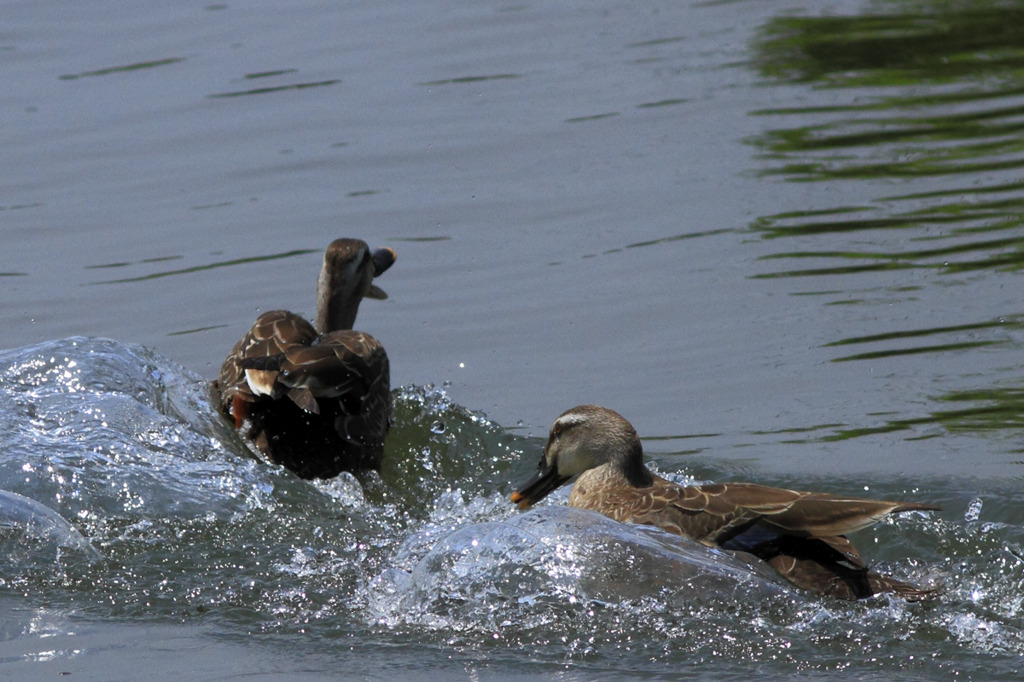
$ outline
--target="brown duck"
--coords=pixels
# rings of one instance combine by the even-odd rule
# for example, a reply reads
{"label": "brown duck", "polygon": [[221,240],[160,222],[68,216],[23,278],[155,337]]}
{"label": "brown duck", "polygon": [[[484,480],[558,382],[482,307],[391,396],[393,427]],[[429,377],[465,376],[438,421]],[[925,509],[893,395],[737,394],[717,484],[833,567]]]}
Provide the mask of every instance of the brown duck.
{"label": "brown duck", "polygon": [[643,463],[641,443],[632,425],[614,410],[585,404],[564,412],[554,421],[537,473],[515,491],[510,499],[526,509],[578,474],[569,498],[570,506],[597,511],[618,521],[652,525],[714,547],[750,553],[771,565],[781,576],[799,588],[852,601],[888,591],[909,600],[917,600],[935,593],[871,571],[845,534],[867,527],[891,513],[940,508],[929,504],[869,500],[814,492],[800,492],[746,483],[715,484],[684,487],[653,474]]}
{"label": "brown duck", "polygon": [[371,253],[365,242],[355,239],[337,239],[327,247],[318,281],[315,326],[296,314],[281,309],[264,313],[229,353],[214,384],[221,411],[273,462],[283,465],[304,478],[330,478],[342,472],[379,468],[383,454],[384,440],[390,424],[391,410],[388,357],[382,345],[369,334],[351,330],[362,298],[386,299],[387,295],[372,282],[395,262],[395,251],[385,248]]}

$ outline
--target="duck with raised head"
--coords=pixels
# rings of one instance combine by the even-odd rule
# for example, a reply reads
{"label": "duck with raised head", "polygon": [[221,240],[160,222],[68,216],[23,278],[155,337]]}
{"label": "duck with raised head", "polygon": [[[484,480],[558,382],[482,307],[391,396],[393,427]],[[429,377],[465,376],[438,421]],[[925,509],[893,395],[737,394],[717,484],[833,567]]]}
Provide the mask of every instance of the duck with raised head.
{"label": "duck with raised head", "polygon": [[934,589],[919,588],[871,570],[846,536],[893,513],[938,510],[937,506],[922,503],[881,501],[814,492],[801,492],[746,483],[681,486],[654,474],[644,464],[640,439],[631,423],[613,410],[584,404],[564,412],[554,421],[536,474],[516,490],[510,499],[524,510],[578,475],[569,497],[570,506],[597,511],[618,521],[652,525],[710,546],[752,554],[772,566],[783,578],[802,589],[852,601],[888,591],[908,600],[918,600],[934,594]]}
{"label": "duck with raised head", "polygon": [[366,243],[357,239],[337,239],[327,247],[318,281],[315,326],[293,312],[278,310],[263,313],[232,349],[223,364],[214,387],[221,410],[254,445],[272,461],[284,466],[304,478],[331,478],[342,472],[379,468],[391,416],[389,362],[384,348],[373,336],[352,329],[362,298],[384,299],[388,296],[372,282],[395,262],[396,253],[387,247],[371,252]]}

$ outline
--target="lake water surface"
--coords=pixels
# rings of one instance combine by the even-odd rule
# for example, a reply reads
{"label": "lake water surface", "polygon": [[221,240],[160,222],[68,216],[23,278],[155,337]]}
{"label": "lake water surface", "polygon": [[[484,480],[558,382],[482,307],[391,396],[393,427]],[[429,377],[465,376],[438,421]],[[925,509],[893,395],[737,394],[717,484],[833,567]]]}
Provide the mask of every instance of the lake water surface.
{"label": "lake water surface", "polygon": [[[847,677],[1019,679],[1024,658],[1024,281],[1024,3],[631,1],[214,4],[2,1],[0,235],[0,673],[13,679],[329,678],[708,677],[841,673]],[[549,423],[565,409],[588,401],[614,408],[634,422],[657,469],[681,482],[737,480],[942,504],[942,513],[906,515],[854,537],[869,559],[902,578],[944,588],[938,603],[840,603],[808,597],[690,542],[563,508],[567,492],[524,514],[506,496],[537,463]],[[363,304],[357,325],[388,347],[398,412],[381,475],[310,483],[257,462],[210,406],[205,384],[260,311],[282,307],[310,315],[322,248],[341,235],[395,248],[399,260],[379,282],[391,298]]]}

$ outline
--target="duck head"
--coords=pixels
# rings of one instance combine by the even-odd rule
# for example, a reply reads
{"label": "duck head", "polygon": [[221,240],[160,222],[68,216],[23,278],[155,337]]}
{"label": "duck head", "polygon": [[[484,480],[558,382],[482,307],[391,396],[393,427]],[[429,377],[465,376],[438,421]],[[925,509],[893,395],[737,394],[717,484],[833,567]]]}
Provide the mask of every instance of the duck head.
{"label": "duck head", "polygon": [[511,500],[523,510],[539,501],[578,474],[603,465],[609,465],[622,474],[635,486],[651,485],[651,478],[642,460],[642,448],[638,435],[630,422],[612,410],[592,405],[581,405],[562,413],[553,423],[537,472],[511,495]]}
{"label": "duck head", "polygon": [[371,252],[363,240],[343,238],[333,241],[326,250],[317,288],[317,313],[315,324],[318,335],[338,330],[352,329],[362,298],[387,299],[387,294],[373,283],[373,279],[387,270],[396,261],[396,254],[391,248],[384,248]]}

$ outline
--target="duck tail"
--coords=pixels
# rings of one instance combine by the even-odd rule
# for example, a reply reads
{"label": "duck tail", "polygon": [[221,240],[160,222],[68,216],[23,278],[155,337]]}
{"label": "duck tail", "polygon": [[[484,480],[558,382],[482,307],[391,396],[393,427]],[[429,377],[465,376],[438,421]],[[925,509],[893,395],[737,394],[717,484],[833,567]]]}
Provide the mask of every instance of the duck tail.
{"label": "duck tail", "polygon": [[869,571],[866,576],[867,582],[873,594],[891,593],[909,602],[915,602],[930,599],[937,597],[940,591],[939,587],[922,588],[901,581],[891,577]]}

